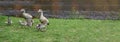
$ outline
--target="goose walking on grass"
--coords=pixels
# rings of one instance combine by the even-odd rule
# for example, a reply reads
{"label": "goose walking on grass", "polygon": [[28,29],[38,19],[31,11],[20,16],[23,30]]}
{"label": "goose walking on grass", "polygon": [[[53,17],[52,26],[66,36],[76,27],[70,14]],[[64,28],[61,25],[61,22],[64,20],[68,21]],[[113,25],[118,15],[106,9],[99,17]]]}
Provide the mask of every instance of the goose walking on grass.
{"label": "goose walking on grass", "polygon": [[41,9],[39,9],[38,12],[40,15],[39,19],[42,24],[49,25],[49,21],[48,20],[43,14],[43,10]]}
{"label": "goose walking on grass", "polygon": [[7,21],[4,23],[7,23],[7,25],[11,25],[13,23],[10,17],[11,16],[8,16]]}
{"label": "goose walking on grass", "polygon": [[28,24],[26,23],[28,22],[24,21],[19,20],[20,25],[26,26]]}
{"label": "goose walking on grass", "polygon": [[43,14],[43,13],[42,9],[39,9],[38,12],[40,14],[39,21],[42,23],[40,24],[39,24],[35,27],[39,30],[42,31],[46,31],[46,26],[49,25],[49,21],[48,20]]}
{"label": "goose walking on grass", "polygon": [[38,30],[39,32],[39,30],[43,32],[46,31],[46,25],[45,25],[41,23],[42,24],[38,24],[36,27]]}
{"label": "goose walking on grass", "polygon": [[28,13],[26,13],[25,9],[21,9],[20,11],[21,11],[23,16],[27,23],[27,26],[32,26],[33,22],[32,23],[33,19],[32,21],[33,16]]}

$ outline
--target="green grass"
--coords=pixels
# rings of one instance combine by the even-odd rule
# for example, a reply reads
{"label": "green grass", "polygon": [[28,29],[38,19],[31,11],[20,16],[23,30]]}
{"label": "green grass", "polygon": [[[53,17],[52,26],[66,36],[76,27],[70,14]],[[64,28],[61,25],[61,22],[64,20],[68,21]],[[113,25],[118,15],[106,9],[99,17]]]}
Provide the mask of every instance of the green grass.
{"label": "green grass", "polygon": [[[11,26],[7,26],[6,24],[1,22],[0,24],[3,24],[1,25],[0,26],[0,42],[119,42],[120,40],[120,21],[118,20],[97,20],[81,19],[83,20],[79,19],[49,19],[50,23],[50,24],[51,25],[47,26],[47,30],[46,32],[42,32],[38,31],[37,30],[35,27],[36,24],[40,22],[39,21],[38,19],[34,19],[35,23],[34,26],[30,27],[24,26],[19,25],[18,20],[22,19],[22,20],[24,19],[20,18],[12,17],[13,23]],[[6,20],[5,18],[4,22]]]}

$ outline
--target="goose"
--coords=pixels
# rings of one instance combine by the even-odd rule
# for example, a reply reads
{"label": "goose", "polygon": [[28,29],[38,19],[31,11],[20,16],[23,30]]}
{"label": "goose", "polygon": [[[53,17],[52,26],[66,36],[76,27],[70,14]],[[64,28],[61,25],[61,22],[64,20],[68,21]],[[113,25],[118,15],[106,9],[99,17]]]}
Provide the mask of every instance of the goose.
{"label": "goose", "polygon": [[28,13],[26,13],[25,9],[21,9],[20,11],[21,11],[24,18],[27,19],[32,19],[34,17]]}
{"label": "goose", "polygon": [[33,22],[32,21],[33,16],[28,13],[25,12],[25,9],[21,9],[20,11],[21,11],[23,16],[25,19],[27,23],[27,26],[32,26]]}
{"label": "goose", "polygon": [[48,20],[43,14],[43,10],[41,8],[40,10],[39,8],[38,13],[40,13],[39,21],[43,24],[45,25],[49,25],[49,21]]}
{"label": "goose", "polygon": [[6,22],[4,22],[8,25],[11,25],[13,23],[9,15]]}
{"label": "goose", "polygon": [[28,26],[32,26],[33,24],[33,23],[32,19],[26,19],[27,25]]}
{"label": "goose", "polygon": [[26,26],[28,24],[26,23],[28,22],[24,21],[19,20],[20,25]]}
{"label": "goose", "polygon": [[46,31],[46,27],[45,29],[46,25],[45,25],[41,23],[42,24],[38,24],[36,27],[38,30],[39,32],[39,30],[43,32]]}

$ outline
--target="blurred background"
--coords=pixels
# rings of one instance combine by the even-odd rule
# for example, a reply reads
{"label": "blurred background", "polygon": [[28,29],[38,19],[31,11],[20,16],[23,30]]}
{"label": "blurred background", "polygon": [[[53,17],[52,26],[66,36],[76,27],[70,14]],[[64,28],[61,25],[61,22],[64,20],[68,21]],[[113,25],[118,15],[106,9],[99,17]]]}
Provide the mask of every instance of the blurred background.
{"label": "blurred background", "polygon": [[120,19],[120,13],[119,15],[120,7],[120,2],[119,2],[120,0],[0,0],[0,11],[1,15],[8,15],[17,17],[21,17],[21,14],[19,10],[23,8],[27,10],[26,11],[35,17],[38,17],[37,13],[36,13],[38,9],[42,9],[44,10],[44,14],[46,17],[53,18],[60,18],[67,19],[65,18],[76,19],[81,19],[79,18],[84,19],[84,18],[91,19]]}

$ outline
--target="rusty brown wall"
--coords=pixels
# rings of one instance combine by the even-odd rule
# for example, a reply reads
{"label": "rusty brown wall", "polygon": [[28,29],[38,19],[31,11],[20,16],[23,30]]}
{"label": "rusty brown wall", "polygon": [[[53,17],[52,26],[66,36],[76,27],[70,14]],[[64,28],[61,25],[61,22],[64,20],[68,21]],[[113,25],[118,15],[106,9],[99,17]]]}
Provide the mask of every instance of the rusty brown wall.
{"label": "rusty brown wall", "polygon": [[[0,10],[8,8],[12,8],[11,7],[14,9],[18,9],[25,8],[25,7],[30,9],[37,10],[40,8],[47,10],[50,10],[58,12],[56,11],[59,10],[78,10],[91,11],[119,11],[120,7],[119,9],[120,5],[120,4],[119,0],[16,0],[19,1],[26,1],[35,2],[31,5],[29,6],[25,5],[27,6],[23,6],[22,4],[17,4],[17,3],[12,5],[8,7],[9,6],[4,6],[0,5]],[[11,1],[9,0],[0,0],[3,1]],[[10,0],[13,1],[17,1],[15,0]],[[6,5],[5,3],[4,5]]]}

